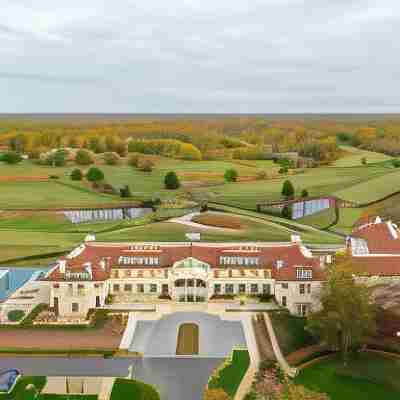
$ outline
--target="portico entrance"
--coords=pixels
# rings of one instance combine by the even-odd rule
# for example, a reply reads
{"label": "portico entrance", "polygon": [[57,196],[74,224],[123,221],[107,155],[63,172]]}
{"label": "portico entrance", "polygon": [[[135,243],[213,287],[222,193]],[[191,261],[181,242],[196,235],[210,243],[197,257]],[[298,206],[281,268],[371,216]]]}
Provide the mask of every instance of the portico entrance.
{"label": "portico entrance", "polygon": [[172,296],[176,301],[185,302],[203,302],[208,300],[208,286],[207,282],[208,278],[209,265],[194,258],[191,257],[176,263],[173,267],[171,276],[173,291]]}
{"label": "portico entrance", "polygon": [[207,286],[205,281],[201,279],[177,279],[175,282],[175,296],[178,301],[185,302],[201,302],[205,301],[208,293]]}

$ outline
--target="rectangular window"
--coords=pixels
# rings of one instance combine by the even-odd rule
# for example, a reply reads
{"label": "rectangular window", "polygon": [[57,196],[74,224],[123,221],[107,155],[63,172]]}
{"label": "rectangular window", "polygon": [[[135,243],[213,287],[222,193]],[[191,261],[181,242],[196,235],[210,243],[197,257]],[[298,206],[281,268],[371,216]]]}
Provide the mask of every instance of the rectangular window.
{"label": "rectangular window", "polygon": [[255,294],[258,293],[258,285],[256,284],[251,284],[251,293]]}
{"label": "rectangular window", "polygon": [[311,292],[311,284],[307,284],[307,293],[310,294]]}
{"label": "rectangular window", "polygon": [[271,285],[269,284],[263,284],[263,294],[271,294]]}
{"label": "rectangular window", "polygon": [[239,293],[245,293],[246,291],[246,285],[244,284],[239,284]]}
{"label": "rectangular window", "polygon": [[225,287],[225,293],[228,294],[233,294],[234,292],[234,285],[232,284],[226,284]]}
{"label": "rectangular window", "polygon": [[140,293],[144,293],[144,285],[142,284],[138,284],[137,287],[137,292]]}
{"label": "rectangular window", "polygon": [[305,293],[305,284],[300,284],[299,287],[299,291],[300,295],[304,295]]}
{"label": "rectangular window", "polygon": [[157,284],[150,284],[150,292],[152,293],[156,293],[157,291]]}
{"label": "rectangular window", "polygon": [[286,307],[287,305],[287,300],[286,296],[282,296],[282,306]]}
{"label": "rectangular window", "polygon": [[79,312],[79,303],[72,303],[72,312]]}
{"label": "rectangular window", "polygon": [[214,287],[214,293],[216,294],[220,294],[221,292],[221,284],[215,284]]}
{"label": "rectangular window", "polygon": [[119,292],[120,288],[120,285],[118,284],[114,284],[113,287],[113,292]]}
{"label": "rectangular window", "polygon": [[306,304],[298,304],[297,307],[297,314],[300,316],[306,316],[307,314],[308,309],[308,305]]}
{"label": "rectangular window", "polygon": [[133,291],[132,290],[132,284],[125,284],[124,287],[124,291],[129,292]]}
{"label": "rectangular window", "polygon": [[297,280],[298,279],[312,279],[312,269],[297,268],[296,273]]}
{"label": "rectangular window", "polygon": [[282,283],[281,285],[282,289],[288,289],[288,283]]}
{"label": "rectangular window", "polygon": [[58,284],[54,284],[53,287],[53,289],[59,289],[60,285]]}

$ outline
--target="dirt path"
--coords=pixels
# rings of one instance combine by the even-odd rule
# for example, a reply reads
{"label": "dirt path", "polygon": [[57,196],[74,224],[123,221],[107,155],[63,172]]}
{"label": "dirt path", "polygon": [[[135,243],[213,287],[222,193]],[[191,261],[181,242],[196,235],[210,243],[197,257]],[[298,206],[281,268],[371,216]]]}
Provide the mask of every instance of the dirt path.
{"label": "dirt path", "polygon": [[121,329],[116,330],[115,325],[108,323],[103,328],[97,329],[79,329],[75,330],[71,329],[42,329],[38,328],[26,329],[0,329],[0,348],[30,349],[45,350],[76,350],[83,349],[118,349],[122,336]]}

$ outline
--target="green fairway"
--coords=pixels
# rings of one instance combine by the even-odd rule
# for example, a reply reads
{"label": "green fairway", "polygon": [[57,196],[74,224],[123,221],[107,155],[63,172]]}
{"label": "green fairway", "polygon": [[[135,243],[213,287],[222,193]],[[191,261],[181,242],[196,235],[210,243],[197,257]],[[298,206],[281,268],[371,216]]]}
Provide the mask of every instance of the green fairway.
{"label": "green fairway", "polygon": [[339,211],[339,219],[337,223],[332,228],[333,231],[340,232],[344,234],[349,234],[352,232],[354,223],[360,218],[363,212],[363,208],[341,208]]}
{"label": "green fairway", "polygon": [[307,216],[296,220],[296,222],[315,227],[319,229],[324,229],[326,228],[335,222],[336,218],[336,212],[334,208],[331,208],[324,210],[312,215]]}
{"label": "green fairway", "polygon": [[115,204],[119,201],[118,197],[106,195],[102,195],[82,189],[78,189],[55,182],[51,181],[45,182],[0,182],[0,209],[46,208],[69,207],[82,207],[96,205]]}
{"label": "green fairway", "polygon": [[372,163],[376,163],[386,161],[392,159],[392,157],[381,153],[360,149],[352,146],[343,145],[339,147],[344,151],[345,151],[345,155],[334,162],[332,165],[336,167],[347,167],[360,166],[362,162],[362,158],[366,157],[365,158],[368,164]]}
{"label": "green fairway", "polygon": [[295,383],[301,384],[310,389],[327,393],[331,400],[353,399],[351,400],[377,399],[394,400],[399,398],[400,394],[400,387],[398,377],[400,373],[400,360],[392,358],[385,358],[379,355],[368,353],[362,353],[358,359],[349,362],[348,367],[343,368],[341,360],[336,357],[323,360],[309,367],[302,370],[295,380]]}
{"label": "green fairway", "polygon": [[[263,202],[280,200],[282,198],[281,193],[283,182],[288,178],[293,184],[298,196],[303,189],[307,189],[310,196],[317,196],[335,193],[340,190],[347,189],[351,191],[354,185],[366,182],[374,178],[382,177],[383,182],[387,173],[389,176],[393,169],[378,165],[378,166],[346,168],[336,168],[326,167],[322,168],[308,169],[303,173],[277,179],[251,182],[233,183],[207,188],[212,196],[213,201],[219,202],[229,205],[251,209],[256,209],[256,205]],[[204,189],[196,189],[196,191],[200,191]]]}
{"label": "green fairway", "polygon": [[400,191],[400,170],[393,170],[392,172],[382,176],[376,177],[365,182],[359,183],[347,188],[344,188],[334,192],[334,195],[342,199],[354,202],[358,204],[365,204],[379,200],[393,193]]}

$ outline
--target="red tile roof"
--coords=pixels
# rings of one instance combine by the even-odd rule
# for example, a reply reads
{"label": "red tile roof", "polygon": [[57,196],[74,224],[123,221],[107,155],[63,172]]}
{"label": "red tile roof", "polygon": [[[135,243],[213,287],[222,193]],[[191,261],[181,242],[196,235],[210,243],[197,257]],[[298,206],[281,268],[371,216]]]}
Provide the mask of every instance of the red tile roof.
{"label": "red tile roof", "polygon": [[354,267],[356,273],[360,275],[371,276],[400,276],[400,256],[358,256],[352,258],[352,264]]}
{"label": "red tile roof", "polygon": [[[366,240],[369,248],[369,253],[382,254],[400,254],[400,231],[390,222],[382,222],[380,223],[374,223],[366,225],[360,228],[353,231],[353,236]],[[392,234],[388,224],[390,224],[397,233],[398,237],[396,239]]]}
{"label": "red tile roof", "polygon": [[[305,254],[299,244],[295,243],[285,245],[267,246],[257,245],[258,251],[244,251],[242,245],[210,244],[160,244],[160,250],[132,250],[130,245],[118,245],[94,243],[86,243],[82,252],[74,258],[65,257],[60,260],[66,260],[66,270],[73,272],[84,271],[84,264],[90,263],[92,268],[93,280],[106,280],[110,275],[110,271],[113,267],[134,269],[132,268],[148,269],[165,268],[172,267],[174,263],[189,257],[193,257],[208,264],[213,268],[235,269],[234,266],[220,266],[219,257],[225,255],[246,255],[259,257],[259,264],[245,267],[236,266],[236,268],[257,269],[271,269],[273,278],[280,280],[296,280],[296,266],[305,266],[313,269],[313,280],[324,280],[324,271],[319,265],[319,259]],[[155,256],[159,257],[160,262],[159,266],[133,265],[119,265],[118,260],[120,256]],[[58,267],[49,274],[48,280],[65,280]],[[107,259],[105,270],[100,267],[102,259]],[[277,268],[277,260],[283,260],[282,268]]]}

